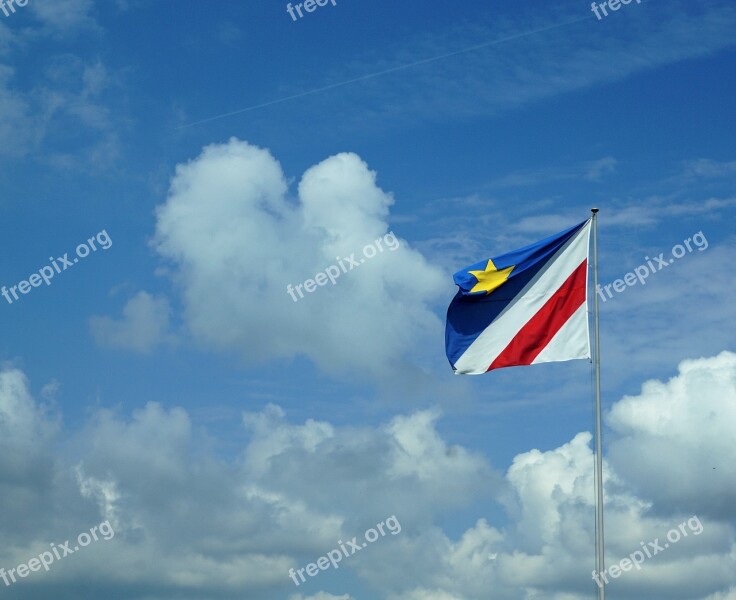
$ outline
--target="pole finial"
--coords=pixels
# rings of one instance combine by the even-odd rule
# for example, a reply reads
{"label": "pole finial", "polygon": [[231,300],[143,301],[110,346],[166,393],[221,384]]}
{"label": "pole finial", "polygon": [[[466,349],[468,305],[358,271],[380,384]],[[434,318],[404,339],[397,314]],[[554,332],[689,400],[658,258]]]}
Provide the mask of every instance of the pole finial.
{"label": "pole finial", "polygon": [[594,214],[599,212],[599,209],[597,208],[591,208],[591,212],[594,213]]}

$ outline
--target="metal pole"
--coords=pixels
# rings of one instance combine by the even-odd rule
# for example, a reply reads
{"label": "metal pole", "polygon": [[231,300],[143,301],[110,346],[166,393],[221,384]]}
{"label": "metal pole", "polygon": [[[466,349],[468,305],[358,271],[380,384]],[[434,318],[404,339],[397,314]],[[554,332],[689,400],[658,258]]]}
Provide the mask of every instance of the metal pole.
{"label": "metal pole", "polygon": [[596,561],[598,578],[600,582],[598,596],[599,600],[605,600],[605,580],[600,576],[605,572],[604,551],[604,529],[602,459],[602,429],[601,406],[600,363],[599,325],[598,278],[597,231],[597,214],[600,209],[592,208],[593,249],[594,321],[595,346],[594,351],[595,386],[596,451]]}

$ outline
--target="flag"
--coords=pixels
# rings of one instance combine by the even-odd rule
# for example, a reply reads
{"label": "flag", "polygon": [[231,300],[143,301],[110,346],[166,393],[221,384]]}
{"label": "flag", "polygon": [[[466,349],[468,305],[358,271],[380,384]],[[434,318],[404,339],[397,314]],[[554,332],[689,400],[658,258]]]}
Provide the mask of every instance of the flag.
{"label": "flag", "polygon": [[482,261],[455,273],[454,281],[459,288],[448,309],[445,335],[447,357],[456,374],[481,374],[496,368],[586,358],[590,358],[590,349],[587,312],[588,254],[591,223],[590,219],[555,235],[517,250]]}

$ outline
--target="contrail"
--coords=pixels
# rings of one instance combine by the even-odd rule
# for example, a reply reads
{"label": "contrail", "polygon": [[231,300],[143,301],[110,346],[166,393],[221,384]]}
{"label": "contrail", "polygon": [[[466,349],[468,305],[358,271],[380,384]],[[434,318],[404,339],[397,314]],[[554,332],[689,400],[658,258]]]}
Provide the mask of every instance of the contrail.
{"label": "contrail", "polygon": [[445,54],[394,67],[333,84],[251,106],[244,108],[210,117],[177,127],[176,129],[182,129],[266,107],[330,90],[383,75],[419,66],[483,48],[526,37],[589,19],[589,17],[582,17],[576,19],[517,34],[465,48]]}

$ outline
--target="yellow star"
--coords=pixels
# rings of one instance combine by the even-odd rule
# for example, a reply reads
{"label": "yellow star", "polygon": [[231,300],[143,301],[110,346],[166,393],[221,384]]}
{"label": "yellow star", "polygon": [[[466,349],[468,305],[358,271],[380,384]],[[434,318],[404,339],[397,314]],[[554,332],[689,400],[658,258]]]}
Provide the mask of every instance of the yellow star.
{"label": "yellow star", "polygon": [[512,266],[498,271],[490,258],[484,271],[469,271],[468,273],[474,276],[479,282],[469,291],[472,293],[484,291],[488,294],[506,282],[514,266]]}

